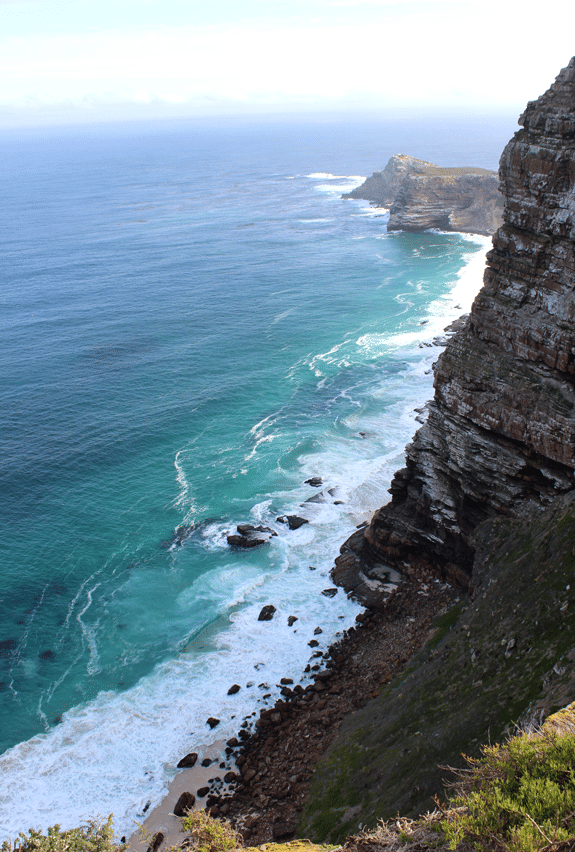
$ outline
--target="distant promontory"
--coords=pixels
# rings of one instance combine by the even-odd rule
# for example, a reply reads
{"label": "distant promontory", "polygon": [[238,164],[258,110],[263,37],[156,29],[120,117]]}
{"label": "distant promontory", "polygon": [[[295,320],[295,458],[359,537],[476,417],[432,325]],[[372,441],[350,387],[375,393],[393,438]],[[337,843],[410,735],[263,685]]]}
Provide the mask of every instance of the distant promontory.
{"label": "distant promontory", "polygon": [[391,157],[384,170],[375,172],[360,186],[345,194],[342,198],[364,199],[379,207],[390,208],[388,231],[400,230],[417,231],[433,228],[449,231],[460,231],[488,235],[493,234],[502,222],[503,201],[499,191],[499,180],[496,172],[479,168],[446,168],[406,155],[401,154]]}

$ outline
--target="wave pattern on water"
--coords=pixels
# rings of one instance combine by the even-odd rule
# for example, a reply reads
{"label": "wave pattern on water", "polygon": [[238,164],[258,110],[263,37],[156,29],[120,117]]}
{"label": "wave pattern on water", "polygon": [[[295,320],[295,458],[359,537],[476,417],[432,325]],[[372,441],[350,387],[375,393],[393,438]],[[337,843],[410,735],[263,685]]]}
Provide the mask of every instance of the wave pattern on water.
{"label": "wave pattern on water", "polygon": [[[9,248],[1,260],[6,283],[3,298],[0,426],[5,439],[1,476],[4,498],[0,663],[1,765],[6,794],[0,805],[0,836],[13,836],[26,825],[77,824],[95,812],[114,812],[117,832],[129,834],[147,801],[158,802],[181,755],[206,743],[208,715],[221,717],[218,736],[230,735],[264,703],[276,700],[280,677],[301,678],[317,626],[320,653],[354,620],[358,607],[340,592],[332,598],[323,595],[338,546],[381,502],[416,425],[414,410],[432,395],[431,366],[439,351],[432,339],[467,306],[480,282],[484,239],[456,234],[386,234],[386,214],[358,201],[340,201],[341,193],[360,183],[349,137],[333,136],[331,157],[325,156],[325,127],[300,147],[298,135],[240,128],[234,133],[173,129],[162,134],[122,136],[84,131],[65,137],[23,138],[8,156],[15,187],[0,217],[0,234]],[[242,521],[270,527],[278,534],[256,551],[230,551],[226,538]],[[278,518],[298,514],[309,522],[292,532]],[[278,608],[272,622],[258,622],[258,612],[269,602]],[[323,480],[316,489],[304,483],[315,475]],[[26,219],[26,230],[13,231],[19,216]],[[242,685],[239,694],[227,696],[231,683]]]}

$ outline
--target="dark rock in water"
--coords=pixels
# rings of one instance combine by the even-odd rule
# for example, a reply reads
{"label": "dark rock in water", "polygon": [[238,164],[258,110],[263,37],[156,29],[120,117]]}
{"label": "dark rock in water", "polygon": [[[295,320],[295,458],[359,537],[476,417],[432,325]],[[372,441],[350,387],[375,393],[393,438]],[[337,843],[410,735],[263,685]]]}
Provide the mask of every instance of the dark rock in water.
{"label": "dark rock in water", "polygon": [[233,695],[240,691],[241,687],[237,684],[233,684],[229,689],[227,693],[229,695]]}
{"label": "dark rock in water", "polygon": [[291,627],[298,619],[298,617],[291,615],[289,615],[287,620],[288,626]]}
{"label": "dark rock in water", "polygon": [[146,813],[148,811],[151,804],[151,801],[149,800],[144,807],[142,813]]}
{"label": "dark rock in water", "polygon": [[323,484],[323,480],[321,477],[317,476],[316,477],[312,477],[304,482],[307,484],[313,487],[318,487],[322,485]]}
{"label": "dark rock in water", "polygon": [[213,761],[212,759],[208,758],[204,758],[201,762],[201,766],[203,767],[207,767],[211,765]]}
{"label": "dark rock in water", "polygon": [[211,729],[215,728],[218,725],[220,724],[220,719],[215,718],[210,716],[207,720],[207,723]]}
{"label": "dark rock in water", "polygon": [[258,621],[267,621],[272,619],[277,609],[272,605],[267,605],[262,608],[259,614]]}
{"label": "dark rock in water", "polygon": [[302,505],[309,503],[321,503],[325,502],[325,498],[323,492],[319,492],[319,493],[312,496],[306,499]]}
{"label": "dark rock in water", "polygon": [[153,837],[151,842],[148,847],[147,852],[157,852],[164,840],[164,834],[161,832],[157,832]]}
{"label": "dark rock in water", "polygon": [[262,525],[254,526],[250,524],[237,524],[237,530],[240,535],[245,536],[255,532],[268,533],[272,536],[277,536],[277,532],[271,528]]}
{"label": "dark rock in water", "polygon": [[319,635],[323,633],[322,629],[318,626],[319,627],[316,627],[314,631],[314,635]]}
{"label": "dark rock in water", "polygon": [[195,796],[189,792],[183,792],[177,801],[173,811],[175,816],[185,816],[188,811],[192,809],[195,803]]}
{"label": "dark rock in water", "polygon": [[327,597],[332,598],[338,593],[338,588],[332,587],[327,589],[322,590],[321,594]]}
{"label": "dark rock in water", "polygon": [[208,795],[210,789],[208,785],[203,787],[199,788],[196,793],[198,797],[198,798],[202,798]]}
{"label": "dark rock in water", "polygon": [[48,660],[53,659],[55,658],[55,654],[53,650],[49,649],[46,650],[39,653],[39,659],[44,660]]}
{"label": "dark rock in water", "polygon": [[301,526],[310,522],[306,519],[302,518],[298,516],[289,515],[287,516],[279,516],[276,520],[281,523],[287,523],[290,530],[296,530]]}
{"label": "dark rock in water", "polygon": [[313,647],[317,647],[319,644],[320,643],[316,640],[314,639],[309,642],[308,643],[309,646],[313,648]]}
{"label": "dark rock in water", "polygon": [[174,532],[171,539],[161,542],[160,547],[163,549],[169,549],[174,546],[177,547],[181,546],[184,542],[193,532],[196,525],[190,524],[188,525],[183,525],[177,528]]}
{"label": "dark rock in water", "polygon": [[12,656],[14,651],[16,651],[18,643],[16,639],[8,639],[0,641],[0,658],[4,657],[5,658]]}
{"label": "dark rock in water", "polygon": [[232,547],[241,548],[250,548],[260,546],[268,542],[271,537],[277,536],[277,532],[271,528],[260,525],[256,526],[249,524],[237,524],[237,535],[227,535],[228,544]]}
{"label": "dark rock in water", "polygon": [[194,766],[198,758],[198,753],[189,753],[181,759],[178,763],[176,768],[190,768]]}
{"label": "dark rock in water", "polygon": [[226,745],[230,748],[234,748],[238,746],[239,742],[237,738],[234,737],[227,741]]}
{"label": "dark rock in water", "polygon": [[264,539],[250,538],[246,536],[238,535],[228,535],[227,538],[228,545],[231,547],[247,549],[260,546],[266,543],[269,539]]}
{"label": "dark rock in water", "polygon": [[293,684],[293,680],[294,679],[285,677],[280,679],[280,684],[285,686]]}

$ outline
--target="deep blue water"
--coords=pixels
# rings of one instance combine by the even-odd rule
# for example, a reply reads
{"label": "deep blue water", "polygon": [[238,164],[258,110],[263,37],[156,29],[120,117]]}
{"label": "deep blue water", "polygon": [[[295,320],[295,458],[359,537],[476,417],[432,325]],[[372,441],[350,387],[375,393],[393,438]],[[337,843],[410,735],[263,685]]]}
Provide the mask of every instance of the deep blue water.
{"label": "deep blue water", "polygon": [[[88,814],[115,812],[118,831],[127,831],[147,800],[158,801],[180,755],[210,740],[205,718],[215,711],[229,736],[286,674],[300,679],[315,627],[322,626],[320,651],[354,619],[358,607],[340,593],[331,599],[321,595],[340,543],[387,498],[386,487],[416,426],[414,409],[432,395],[430,367],[440,350],[424,345],[463,309],[479,286],[485,241],[460,234],[385,234],[385,213],[339,197],[396,152],[408,153],[443,164],[494,167],[511,128],[508,120],[477,121],[213,121],[5,132],[2,138],[0,420],[2,442],[0,544],[0,760],[5,795],[0,806],[0,836],[33,825],[76,824]],[[243,521],[272,525],[279,535],[261,549],[239,553],[228,548],[225,535]],[[311,523],[291,533],[275,519],[288,511],[304,515]],[[272,622],[257,622],[258,611],[269,602],[278,608]],[[174,530],[186,524],[189,534],[182,547],[171,544]],[[325,480],[319,489],[303,484],[313,474]],[[243,685],[237,696],[226,696],[233,682]],[[288,613],[299,621],[288,630]]]}

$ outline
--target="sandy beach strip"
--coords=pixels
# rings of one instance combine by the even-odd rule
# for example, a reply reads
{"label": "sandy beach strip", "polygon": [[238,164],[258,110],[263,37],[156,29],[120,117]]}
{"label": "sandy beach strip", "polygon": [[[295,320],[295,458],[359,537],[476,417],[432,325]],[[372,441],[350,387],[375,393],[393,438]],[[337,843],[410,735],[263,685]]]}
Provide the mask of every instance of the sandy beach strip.
{"label": "sandy beach strip", "polygon": [[[196,796],[194,811],[204,807],[206,797],[198,799],[196,790],[211,786],[210,781],[216,776],[221,776],[235,767],[232,761],[230,768],[222,769],[218,765],[225,760],[228,765],[231,761],[225,757],[226,740],[220,739],[208,745],[197,746],[198,759],[193,767],[181,769],[169,784],[168,791],[160,803],[150,811],[140,825],[127,840],[131,852],[146,852],[152,843],[155,836],[160,832],[165,836],[161,846],[166,849],[181,843],[184,837],[181,818],[174,815],[173,810],[182,793],[189,792]],[[200,763],[207,758],[215,762],[205,767]]]}

